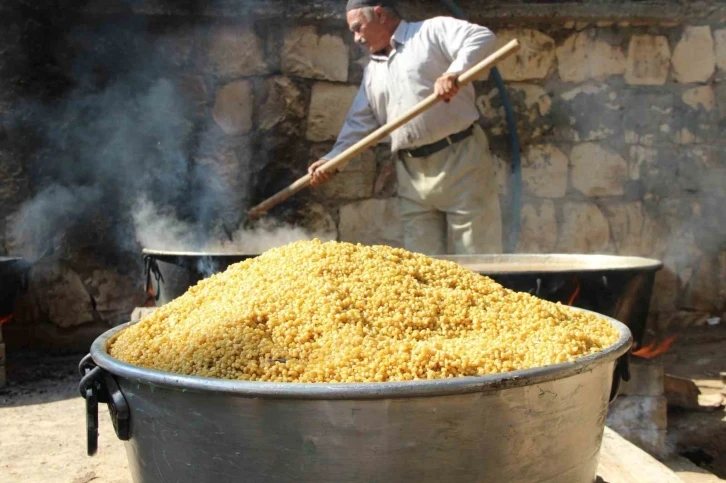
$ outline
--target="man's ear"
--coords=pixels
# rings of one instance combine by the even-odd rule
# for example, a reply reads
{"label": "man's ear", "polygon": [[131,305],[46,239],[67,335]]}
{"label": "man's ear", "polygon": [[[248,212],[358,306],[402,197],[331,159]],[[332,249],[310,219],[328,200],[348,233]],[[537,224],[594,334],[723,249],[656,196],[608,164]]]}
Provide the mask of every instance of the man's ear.
{"label": "man's ear", "polygon": [[384,8],[380,6],[376,6],[375,8],[374,6],[374,14],[377,18],[379,23],[383,23],[385,19],[386,13],[387,13]]}

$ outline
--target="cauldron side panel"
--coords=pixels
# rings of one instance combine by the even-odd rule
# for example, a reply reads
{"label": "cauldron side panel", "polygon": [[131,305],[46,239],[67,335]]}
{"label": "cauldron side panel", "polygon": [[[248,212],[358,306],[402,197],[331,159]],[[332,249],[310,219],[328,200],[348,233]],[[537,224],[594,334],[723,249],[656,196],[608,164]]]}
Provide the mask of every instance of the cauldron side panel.
{"label": "cauldron side panel", "polygon": [[119,377],[120,386],[131,408],[132,439],[125,444],[135,483],[171,481],[216,482],[344,483],[395,482],[530,483],[539,482],[578,483],[594,481],[615,362],[608,362],[585,372],[534,385],[447,396],[353,400],[320,400],[249,397],[210,392],[206,393],[158,387]]}

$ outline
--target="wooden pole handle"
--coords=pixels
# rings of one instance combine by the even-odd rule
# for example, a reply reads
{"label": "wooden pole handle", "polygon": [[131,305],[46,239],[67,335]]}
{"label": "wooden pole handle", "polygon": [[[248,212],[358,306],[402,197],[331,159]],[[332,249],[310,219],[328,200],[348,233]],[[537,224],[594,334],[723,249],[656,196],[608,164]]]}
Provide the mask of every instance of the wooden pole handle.
{"label": "wooden pole handle", "polygon": [[[432,94],[396,119],[380,127],[323,165],[319,169],[325,172],[337,169],[362,152],[386,137],[393,131],[430,108],[441,100],[436,94]],[[480,76],[488,69],[508,56],[519,50],[520,46],[518,40],[514,39],[459,76],[457,80],[460,87],[464,87]],[[275,206],[309,185],[312,178],[311,174],[306,174],[287,187],[249,210],[247,215],[251,218],[257,218]]]}

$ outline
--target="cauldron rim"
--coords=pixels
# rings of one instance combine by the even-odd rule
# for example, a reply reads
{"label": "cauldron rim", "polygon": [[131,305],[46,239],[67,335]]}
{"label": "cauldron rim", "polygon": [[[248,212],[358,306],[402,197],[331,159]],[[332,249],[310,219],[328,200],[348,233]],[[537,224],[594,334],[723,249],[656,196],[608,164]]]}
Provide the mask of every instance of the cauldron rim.
{"label": "cauldron rim", "polygon": [[[543,254],[522,254],[481,254],[459,255],[432,255],[431,258],[455,262],[473,271],[484,271],[488,274],[531,273],[571,273],[629,271],[635,271],[656,272],[663,268],[663,262],[656,259],[637,256],[601,254],[565,254],[561,253]],[[261,255],[252,253],[181,250],[166,250],[142,248],[143,255],[158,258],[253,258]],[[477,264],[490,265],[484,269],[478,270],[470,267]],[[526,266],[527,263],[540,265],[542,269],[531,269]],[[506,268],[491,267],[495,264],[506,265]]]}
{"label": "cauldron rim", "polygon": [[380,399],[441,396],[493,391],[516,387],[528,386],[564,378],[591,370],[597,366],[617,360],[629,350],[632,344],[632,334],[626,325],[610,317],[580,308],[567,307],[571,310],[589,313],[607,319],[619,332],[619,338],[617,342],[597,353],[582,357],[573,362],[568,362],[535,368],[481,376],[465,376],[453,378],[394,382],[350,383],[283,383],[252,381],[242,381],[184,375],[145,368],[125,363],[108,355],[107,344],[133,322],[127,323],[107,331],[96,339],[91,346],[91,355],[97,365],[114,375],[154,386],[186,391],[222,393],[242,397],[256,397],[268,399],[304,399],[325,400]]}
{"label": "cauldron rim", "polygon": [[[560,253],[546,254],[526,254],[502,254],[492,255],[488,254],[454,255],[438,255],[431,258],[455,262],[472,271],[490,274],[533,274],[556,273],[560,274],[573,273],[627,272],[633,271],[644,272],[656,272],[663,268],[663,262],[657,259],[635,256],[596,254],[564,254]],[[539,264],[540,268],[531,268],[531,264]],[[480,269],[474,268],[477,264],[486,267]],[[496,264],[501,267],[492,266]]]}
{"label": "cauldron rim", "polygon": [[203,251],[179,250],[181,251],[169,250],[163,250],[144,248],[142,250],[142,254],[146,256],[159,257],[214,257],[218,258],[223,257],[255,257],[260,255],[258,254],[235,252],[216,252],[212,251],[208,252]]}

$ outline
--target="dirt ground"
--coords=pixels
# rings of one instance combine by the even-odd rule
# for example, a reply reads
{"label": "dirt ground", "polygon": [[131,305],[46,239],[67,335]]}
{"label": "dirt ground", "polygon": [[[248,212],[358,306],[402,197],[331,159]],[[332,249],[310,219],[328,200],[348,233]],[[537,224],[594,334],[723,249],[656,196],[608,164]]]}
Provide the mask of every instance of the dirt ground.
{"label": "dirt ground", "polygon": [[[99,407],[99,448],[96,457],[86,456],[85,403],[78,393],[77,363],[83,355],[55,356],[33,353],[10,353],[7,360],[9,387],[0,390],[0,483],[131,483],[124,446],[116,437],[104,404]],[[726,479],[726,414],[723,409],[717,411],[701,412],[669,412],[669,444],[674,453],[684,455],[704,468]],[[695,379],[704,393],[724,390],[718,373],[726,370],[726,327],[708,327],[689,331],[681,335],[669,352],[661,357],[668,373]]]}
{"label": "dirt ground", "polygon": [[0,390],[0,483],[132,483],[123,443],[116,438],[110,419],[104,405],[99,406],[99,448],[96,456],[88,457],[86,453],[85,402],[78,393],[77,365],[81,356],[50,357],[37,354],[9,354],[8,369],[9,386]]}

